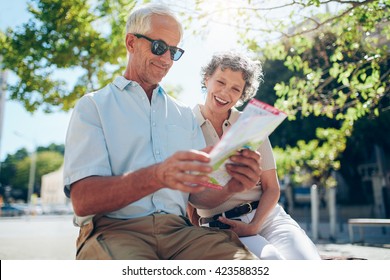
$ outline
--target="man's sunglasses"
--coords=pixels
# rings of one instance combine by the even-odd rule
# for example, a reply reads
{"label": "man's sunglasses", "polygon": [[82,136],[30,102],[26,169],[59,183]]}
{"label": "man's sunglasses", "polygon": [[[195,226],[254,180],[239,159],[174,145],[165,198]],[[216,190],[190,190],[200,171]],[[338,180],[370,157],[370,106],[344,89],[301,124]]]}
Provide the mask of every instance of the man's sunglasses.
{"label": "man's sunglasses", "polygon": [[167,45],[164,41],[160,40],[154,40],[146,36],[139,34],[132,34],[138,38],[143,38],[151,42],[151,52],[155,55],[161,56],[169,50],[170,52],[171,58],[174,62],[180,59],[184,52],[184,50],[180,48],[172,46]]}

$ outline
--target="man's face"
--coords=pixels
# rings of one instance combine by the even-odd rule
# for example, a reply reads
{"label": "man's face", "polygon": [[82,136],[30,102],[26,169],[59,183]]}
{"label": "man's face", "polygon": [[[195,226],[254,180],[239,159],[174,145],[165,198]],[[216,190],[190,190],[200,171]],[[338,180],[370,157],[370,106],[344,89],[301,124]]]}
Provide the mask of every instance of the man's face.
{"label": "man's face", "polygon": [[[161,56],[155,55],[151,52],[151,42],[144,38],[135,38],[131,64],[132,72],[132,79],[137,81],[143,86],[156,86],[168,72],[173,64],[169,50]],[[153,15],[151,23],[151,30],[146,34],[142,34],[154,40],[162,40],[170,46],[177,46],[180,40],[180,32],[176,22],[170,17],[158,15]]]}

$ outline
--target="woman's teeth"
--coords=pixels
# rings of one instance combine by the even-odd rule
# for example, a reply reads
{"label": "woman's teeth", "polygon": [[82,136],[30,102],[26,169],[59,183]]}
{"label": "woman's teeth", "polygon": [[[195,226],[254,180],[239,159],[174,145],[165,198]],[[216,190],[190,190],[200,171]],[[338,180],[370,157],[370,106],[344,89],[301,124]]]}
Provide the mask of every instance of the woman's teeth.
{"label": "woman's teeth", "polygon": [[226,101],[218,97],[215,97],[216,101],[224,105],[228,104],[228,101]]}

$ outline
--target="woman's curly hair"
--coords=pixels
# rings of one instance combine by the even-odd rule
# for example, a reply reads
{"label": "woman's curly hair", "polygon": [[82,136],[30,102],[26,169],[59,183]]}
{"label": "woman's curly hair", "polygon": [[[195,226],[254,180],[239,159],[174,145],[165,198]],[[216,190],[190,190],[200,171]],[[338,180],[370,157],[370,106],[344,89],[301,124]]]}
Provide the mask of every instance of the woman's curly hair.
{"label": "woman's curly hair", "polygon": [[225,52],[217,53],[213,55],[211,60],[208,64],[201,68],[201,82],[202,88],[206,88],[205,82],[207,77],[209,77],[213,75],[215,71],[220,67],[223,72],[225,69],[229,69],[233,71],[238,71],[242,72],[243,78],[245,82],[245,86],[242,94],[236,106],[240,106],[243,104],[255,95],[260,84],[263,80],[263,76],[262,67],[260,61],[256,61],[251,59],[242,53],[231,51]]}

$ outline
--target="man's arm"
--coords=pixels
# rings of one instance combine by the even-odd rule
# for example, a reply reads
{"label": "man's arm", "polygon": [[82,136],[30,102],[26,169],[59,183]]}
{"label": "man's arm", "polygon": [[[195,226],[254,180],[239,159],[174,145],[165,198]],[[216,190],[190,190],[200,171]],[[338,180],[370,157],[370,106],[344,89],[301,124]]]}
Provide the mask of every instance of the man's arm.
{"label": "man's arm", "polygon": [[85,178],[76,182],[71,185],[71,198],[75,213],[79,216],[84,216],[111,212],[122,208],[129,204],[138,200],[162,188],[166,187],[186,192],[198,192],[204,190],[204,187],[197,186],[198,183],[208,181],[208,177],[205,175],[211,172],[212,168],[207,164],[210,160],[208,154],[200,151],[191,150],[191,151],[178,152],[173,155],[161,163],[119,176],[110,176],[106,177],[98,176],[93,176]]}
{"label": "man's arm", "polygon": [[232,176],[232,179],[226,184],[222,190],[206,189],[201,192],[190,194],[190,201],[196,208],[205,209],[213,208],[228,200],[234,193],[243,191],[254,188],[260,179],[261,173],[261,157],[259,152],[246,149],[229,158],[234,164],[227,164],[226,167],[227,172]]}

